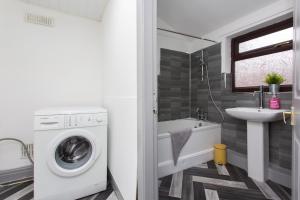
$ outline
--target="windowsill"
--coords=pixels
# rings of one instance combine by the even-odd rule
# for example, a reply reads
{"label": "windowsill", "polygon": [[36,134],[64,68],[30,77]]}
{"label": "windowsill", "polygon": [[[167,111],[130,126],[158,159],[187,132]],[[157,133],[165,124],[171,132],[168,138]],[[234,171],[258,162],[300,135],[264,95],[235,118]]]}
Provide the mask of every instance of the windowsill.
{"label": "windowsill", "polygon": [[[237,92],[242,93],[247,92],[252,93],[250,92],[258,91],[259,89],[259,87],[252,87],[238,88],[232,87],[232,92],[235,93]],[[284,85],[280,86],[280,88],[279,92],[292,92],[292,85]],[[269,92],[269,90],[268,86],[265,86],[264,90],[265,92]]]}

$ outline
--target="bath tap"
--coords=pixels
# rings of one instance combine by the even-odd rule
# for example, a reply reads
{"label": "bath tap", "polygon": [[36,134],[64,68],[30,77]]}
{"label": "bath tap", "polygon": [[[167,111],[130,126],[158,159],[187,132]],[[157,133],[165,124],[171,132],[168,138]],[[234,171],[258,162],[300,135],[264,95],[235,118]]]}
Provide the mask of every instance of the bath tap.
{"label": "bath tap", "polygon": [[199,107],[196,108],[197,119],[200,120],[201,119],[201,115],[202,111],[201,112]]}
{"label": "bath tap", "polygon": [[209,113],[205,112],[203,114],[203,119],[201,120],[207,121],[208,119],[208,114]]}
{"label": "bath tap", "polygon": [[259,91],[254,91],[253,95],[254,97],[257,93],[259,96],[259,109],[263,109],[264,107],[264,86],[262,85],[260,86],[259,87]]}
{"label": "bath tap", "polygon": [[196,108],[197,118],[199,120],[207,120],[207,113],[203,111],[203,110],[198,107]]}

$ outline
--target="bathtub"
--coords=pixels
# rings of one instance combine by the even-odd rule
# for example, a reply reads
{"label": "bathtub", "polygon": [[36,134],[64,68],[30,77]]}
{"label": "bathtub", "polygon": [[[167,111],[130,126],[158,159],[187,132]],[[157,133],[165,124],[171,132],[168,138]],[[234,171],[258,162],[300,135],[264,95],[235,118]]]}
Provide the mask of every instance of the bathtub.
{"label": "bathtub", "polygon": [[[206,121],[201,121],[193,119],[179,119],[181,120],[176,120],[160,122],[158,124],[158,178],[163,177],[183,170],[205,162],[209,161],[213,159],[213,145],[221,142],[221,125],[219,124]],[[192,132],[191,136],[185,145],[182,150],[176,166],[174,165],[172,151],[171,140],[169,131],[172,131],[184,128],[188,128],[192,128]]]}

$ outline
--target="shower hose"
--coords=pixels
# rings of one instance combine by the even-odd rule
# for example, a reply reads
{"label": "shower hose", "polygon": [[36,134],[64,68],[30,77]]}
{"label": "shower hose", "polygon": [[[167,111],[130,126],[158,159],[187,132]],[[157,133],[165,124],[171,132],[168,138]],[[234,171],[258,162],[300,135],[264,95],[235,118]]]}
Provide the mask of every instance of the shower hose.
{"label": "shower hose", "polygon": [[[27,157],[33,166],[34,162],[24,142],[18,139],[14,138],[2,138],[1,137],[0,142],[5,141],[15,141],[21,144],[23,147],[25,151]],[[24,180],[11,183],[5,184],[0,184],[0,188],[11,186],[26,182],[31,181],[31,179],[27,179],[29,180]]]}
{"label": "shower hose", "polygon": [[206,68],[206,75],[208,87],[209,95],[212,102],[215,107],[219,113],[222,119],[222,123],[223,122],[225,118],[224,119],[224,115],[221,109],[222,108],[219,108],[215,101],[213,96],[212,94],[210,82],[208,70],[208,67],[205,63],[204,65]]}

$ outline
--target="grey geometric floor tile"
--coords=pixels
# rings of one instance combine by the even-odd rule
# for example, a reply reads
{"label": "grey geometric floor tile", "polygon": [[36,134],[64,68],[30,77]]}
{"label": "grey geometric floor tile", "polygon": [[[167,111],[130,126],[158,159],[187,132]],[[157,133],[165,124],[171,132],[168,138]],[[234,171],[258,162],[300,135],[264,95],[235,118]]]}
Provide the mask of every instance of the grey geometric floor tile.
{"label": "grey geometric floor tile", "polygon": [[220,165],[216,164],[217,172],[218,170],[219,175],[224,175],[229,176],[229,173],[225,165]]}
{"label": "grey geometric floor tile", "polygon": [[208,163],[207,161],[208,168],[212,169],[216,169],[216,167],[214,161],[209,161]]}
{"label": "grey geometric floor tile", "polygon": [[190,168],[186,170],[184,170],[184,174],[186,174],[196,176],[206,177],[219,179],[228,180],[232,180],[230,176],[220,175],[219,174],[217,170],[215,169],[208,169],[196,168],[192,167],[194,168]]}
{"label": "grey geometric floor tile", "polygon": [[219,200],[218,192],[215,190],[205,189],[205,195],[207,200]]}
{"label": "grey geometric floor tile", "polygon": [[269,180],[266,183],[270,186],[275,193],[283,200],[290,200],[291,198],[291,191],[290,189],[275,183]]}
{"label": "grey geometric floor tile", "polygon": [[[224,200],[277,200],[291,200],[291,190],[270,181],[266,183],[262,184],[255,183],[251,178],[249,178],[246,171],[232,165],[228,164],[222,167],[222,166],[215,165],[213,161],[207,162],[207,168],[203,165],[197,165],[173,176],[171,175],[160,179],[161,183],[159,189],[159,200],[213,200],[217,199]],[[179,189],[182,185],[181,199]],[[177,182],[182,179],[182,184]]]}
{"label": "grey geometric floor tile", "polygon": [[229,173],[232,180],[244,182],[247,186],[247,187],[255,190],[259,190],[259,189],[252,179],[248,177],[248,175],[246,171],[237,167],[234,166],[230,164],[227,164],[226,167]]}
{"label": "grey geometric floor tile", "polygon": [[248,189],[248,188],[244,182],[240,182],[234,181],[224,180],[212,178],[203,177],[197,176],[193,176],[192,179],[195,182],[199,182],[209,184],[217,185],[226,187],[230,187],[242,189]]}
{"label": "grey geometric floor tile", "polygon": [[182,198],[180,199],[185,200],[194,200],[194,196],[193,185],[192,176],[186,175],[183,176],[182,193]]}
{"label": "grey geometric floor tile", "polygon": [[5,200],[17,200],[21,198],[31,192],[33,192],[33,183],[29,185],[15,193],[4,199]]}
{"label": "grey geometric floor tile", "polygon": [[160,192],[163,196],[164,195],[168,196],[169,194],[170,189],[172,180],[172,175],[171,175],[164,177],[160,179],[161,183],[159,189],[159,194]]}
{"label": "grey geometric floor tile", "polygon": [[34,193],[32,190],[31,192],[25,195],[19,199],[17,200],[32,200],[33,198]]}
{"label": "grey geometric floor tile", "polygon": [[194,167],[203,168],[207,169],[208,167],[207,163],[204,163],[197,165]]}
{"label": "grey geometric floor tile", "polygon": [[[7,183],[3,184],[8,186],[0,187],[0,200],[33,200],[34,196],[33,185],[33,181],[30,179],[27,180],[25,180],[26,182],[23,182],[24,180],[22,180],[15,182],[14,182]],[[109,197],[109,200],[117,200],[117,198],[110,183],[109,183],[106,190],[96,194],[85,197],[78,200],[107,200]],[[15,183],[17,184],[12,185],[10,184]]]}
{"label": "grey geometric floor tile", "polygon": [[30,185],[32,185],[33,182],[31,181],[29,182],[27,182],[19,184],[13,186],[8,188],[7,190],[2,190],[4,191],[0,192],[0,199],[3,200],[11,196]]}
{"label": "grey geometric floor tile", "polygon": [[205,190],[203,184],[204,183],[194,182],[193,181],[194,195],[194,200],[206,200]]}
{"label": "grey geometric floor tile", "polygon": [[209,184],[203,184],[204,188],[207,189],[216,190],[218,193],[220,199],[233,200],[266,200],[265,196],[258,190],[248,189],[243,189],[228,187],[221,186]]}
{"label": "grey geometric floor tile", "polygon": [[281,199],[271,188],[268,184],[263,182],[259,182],[254,180],[254,181],[258,187],[265,196],[268,199],[277,200],[281,200]]}

